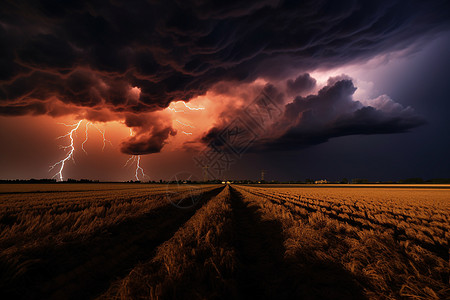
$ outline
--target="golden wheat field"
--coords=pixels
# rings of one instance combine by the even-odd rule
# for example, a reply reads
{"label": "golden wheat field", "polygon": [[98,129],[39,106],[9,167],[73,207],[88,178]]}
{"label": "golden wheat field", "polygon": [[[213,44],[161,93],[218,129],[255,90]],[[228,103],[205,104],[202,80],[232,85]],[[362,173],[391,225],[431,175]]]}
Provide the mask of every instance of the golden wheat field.
{"label": "golden wheat field", "polygon": [[448,186],[367,186],[223,185],[105,184],[0,184],[0,299],[449,299],[450,190]]}

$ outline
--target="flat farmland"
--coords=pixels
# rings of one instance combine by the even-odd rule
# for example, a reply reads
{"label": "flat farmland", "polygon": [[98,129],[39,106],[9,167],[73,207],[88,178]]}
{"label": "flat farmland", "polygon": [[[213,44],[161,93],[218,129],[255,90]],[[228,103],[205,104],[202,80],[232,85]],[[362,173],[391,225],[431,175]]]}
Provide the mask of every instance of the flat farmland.
{"label": "flat farmland", "polygon": [[0,185],[0,273],[2,298],[109,299],[348,299],[450,299],[449,273],[450,187],[441,185],[417,186],[394,185],[198,185],[98,184],[74,184],[18,185]]}
{"label": "flat farmland", "polygon": [[179,186],[171,185],[123,184],[45,184],[41,185],[29,184],[0,185],[0,273],[2,298],[92,298],[109,286],[109,282],[125,274],[135,264],[151,257],[155,247],[167,239],[194,214],[197,207],[190,209],[178,209],[171,202],[182,204],[183,200],[190,202],[194,196],[199,206],[219,192],[224,187],[211,185]]}
{"label": "flat farmland", "polygon": [[449,275],[449,267],[450,191],[448,186],[432,185],[373,185],[295,186],[296,185],[260,186],[241,186],[237,188],[245,202],[258,207],[265,219],[280,221],[283,230],[284,246],[284,259],[290,261],[289,266],[296,264],[303,266],[294,271],[293,278],[301,278],[297,285],[305,287],[305,291],[311,290],[313,299],[319,292],[320,298],[351,297],[340,293],[335,284],[346,277],[361,288],[362,296],[372,299],[397,299],[401,298],[424,299],[446,299],[450,296]]}

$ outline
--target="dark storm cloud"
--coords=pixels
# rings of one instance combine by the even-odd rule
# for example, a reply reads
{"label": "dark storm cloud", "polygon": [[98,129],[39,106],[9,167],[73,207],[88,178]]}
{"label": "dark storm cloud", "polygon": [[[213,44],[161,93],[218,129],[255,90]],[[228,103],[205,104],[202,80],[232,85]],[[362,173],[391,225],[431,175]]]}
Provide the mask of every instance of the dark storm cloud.
{"label": "dark storm cloud", "polygon": [[[267,90],[277,94],[277,83],[292,79],[286,83],[288,96],[302,95],[313,88],[315,82],[307,75],[297,75],[318,68],[329,68],[366,59],[383,52],[406,48],[419,43],[420,39],[432,36],[448,28],[450,21],[450,4],[446,1],[284,1],[280,0],[254,1],[59,1],[55,0],[35,1],[5,1],[0,3],[0,115],[46,114],[56,116],[72,113],[94,121],[125,120],[127,125],[134,128],[136,135],[123,142],[122,151],[129,154],[141,154],[159,152],[169,136],[175,132],[167,120],[151,120],[135,125],[131,121],[133,115],[143,118],[166,107],[174,100],[189,100],[210,90],[222,82],[245,84],[260,78],[269,83]],[[330,137],[355,132],[354,126],[362,126],[364,134],[379,132],[397,132],[414,127],[415,121],[405,122],[405,116],[389,116],[376,110],[365,109],[347,110],[336,106],[347,107],[353,103],[328,103],[319,110],[320,116],[327,119],[330,109],[343,110],[335,124],[319,124],[320,131],[328,134],[311,136],[310,140],[325,140]],[[300,98],[286,109],[286,115],[277,129],[287,130],[276,144],[289,144],[301,134],[313,127],[315,115],[308,116],[311,110],[302,111],[304,121],[298,121],[294,116],[306,105]],[[364,128],[364,118],[368,118],[377,128]],[[223,114],[223,120],[230,117],[231,111]],[[274,99],[284,99],[280,93]]]}
{"label": "dark storm cloud", "polygon": [[280,131],[282,134],[276,137],[265,137],[258,142],[255,148],[270,149],[296,149],[326,142],[331,138],[352,135],[388,134],[406,132],[411,129],[422,125],[426,123],[424,119],[416,114],[410,106],[405,108],[384,95],[364,103],[353,99],[353,94],[356,89],[351,80],[347,79],[335,81],[337,78],[331,78],[326,86],[319,91],[317,95],[310,95],[306,97],[297,96],[292,103],[286,104],[284,115],[274,126],[271,131],[273,135]]}
{"label": "dark storm cloud", "polygon": [[[9,109],[19,103],[31,103],[47,102],[53,98],[76,106],[89,108],[105,106],[114,111],[155,111],[165,107],[173,100],[187,100],[204,93],[219,81],[228,80],[251,81],[260,76],[269,80],[291,76],[293,70],[335,66],[351,61],[370,57],[384,51],[406,47],[425,34],[447,28],[450,8],[447,1],[235,1],[99,1],[3,1],[0,5],[0,99],[3,113],[45,113],[45,109],[36,110],[35,106],[49,107],[44,104],[29,105],[30,111],[22,104],[22,109]],[[293,90],[311,85],[307,78],[298,78],[287,85]],[[129,90],[138,86],[141,90],[138,101],[132,101]]]}
{"label": "dark storm cloud", "polygon": [[139,155],[156,153],[160,152],[169,136],[172,132],[170,127],[166,127],[152,130],[136,137],[129,138],[121,144],[121,151],[126,154],[135,155]]}
{"label": "dark storm cloud", "polygon": [[[290,150],[303,148],[326,142],[331,138],[354,135],[389,134],[406,132],[411,129],[422,125],[426,123],[424,119],[416,114],[411,107],[405,107],[395,102],[386,95],[382,95],[374,99],[361,102],[354,99],[353,95],[356,90],[351,78],[345,75],[329,78],[327,85],[319,90],[317,94],[312,94],[304,97],[300,96],[286,100],[282,98],[284,94],[271,84],[266,85],[264,92],[277,105],[287,102],[283,109],[284,113],[271,123],[266,123],[263,130],[258,131],[251,121],[235,132],[244,132],[249,129],[257,135],[248,151],[275,150]],[[224,122],[212,128],[202,137],[201,142],[205,144],[212,144],[216,146],[223,146],[225,142],[222,138],[227,127],[231,122]],[[246,120],[247,108],[245,107],[233,113],[240,118]],[[311,82],[315,82],[314,78],[310,78]]]}
{"label": "dark storm cloud", "polygon": [[[249,103],[262,93],[270,97],[271,101],[278,106],[283,106],[285,101],[285,94],[272,84],[268,83],[264,85],[253,84],[247,85],[233,85],[229,83],[222,83],[213,87],[213,91],[218,95],[228,95],[237,94],[241,99],[245,99],[245,103]],[[236,107],[228,107],[222,111],[217,120],[215,125],[211,128],[201,137],[200,142],[206,144],[215,140],[215,143],[222,143],[216,138],[221,134],[223,129],[229,125],[238,116],[242,116],[247,105]],[[186,145],[186,149],[190,149],[192,143],[188,142]]]}
{"label": "dark storm cloud", "polygon": [[289,79],[286,84],[287,86],[287,93],[290,95],[296,95],[303,94],[309,92],[316,87],[316,80],[309,75],[311,74],[306,73],[297,77],[295,80]]}
{"label": "dark storm cloud", "polygon": [[19,102],[9,106],[1,107],[0,108],[0,115],[3,116],[19,116],[27,114],[36,115],[44,114],[48,112],[46,104],[39,102],[35,102],[19,103]]}
{"label": "dark storm cloud", "polygon": [[176,135],[177,131],[171,127],[171,120],[164,119],[164,118],[153,113],[148,113],[146,114],[127,114],[125,117],[125,124],[129,127],[133,129],[133,135],[123,141],[121,145],[121,151],[126,154],[136,155],[156,153],[160,152],[169,137]]}

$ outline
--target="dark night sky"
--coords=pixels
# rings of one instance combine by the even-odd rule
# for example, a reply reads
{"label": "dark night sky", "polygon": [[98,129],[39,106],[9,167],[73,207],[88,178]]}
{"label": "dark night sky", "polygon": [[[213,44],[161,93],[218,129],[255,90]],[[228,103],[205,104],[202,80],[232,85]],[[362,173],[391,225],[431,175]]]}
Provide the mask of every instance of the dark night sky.
{"label": "dark night sky", "polygon": [[[240,152],[223,135],[262,91],[280,111],[259,129],[250,129],[253,139],[241,154],[233,156],[233,163],[221,177],[257,179],[261,169],[267,170],[267,179],[294,180],[309,178],[339,179],[344,177],[388,180],[411,177],[433,178],[450,176],[450,118],[450,87],[447,74],[450,67],[450,6],[446,1],[267,1],[167,1],[163,4],[153,1],[1,1],[0,13],[0,179],[57,177],[62,178],[87,178],[105,180],[168,179],[181,170],[201,176],[202,171],[191,158],[200,156],[204,164],[205,152],[214,144],[216,158],[207,162],[211,177],[217,176],[213,167],[220,164],[219,151]],[[72,149],[67,133],[74,128]],[[255,125],[244,120],[244,129]],[[122,167],[131,158],[131,167]],[[149,177],[140,173],[139,165]],[[108,141],[102,145],[103,134]]]}

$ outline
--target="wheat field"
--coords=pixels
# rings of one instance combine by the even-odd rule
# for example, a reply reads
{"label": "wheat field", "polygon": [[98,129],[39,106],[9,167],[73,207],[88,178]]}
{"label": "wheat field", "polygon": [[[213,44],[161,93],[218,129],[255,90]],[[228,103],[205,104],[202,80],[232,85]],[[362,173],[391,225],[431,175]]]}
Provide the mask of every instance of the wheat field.
{"label": "wheat field", "polygon": [[32,298],[71,299],[313,299],[450,299],[449,267],[450,190],[448,186],[375,186],[215,185],[111,184],[0,184],[0,295],[2,299],[28,299]]}

